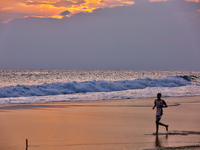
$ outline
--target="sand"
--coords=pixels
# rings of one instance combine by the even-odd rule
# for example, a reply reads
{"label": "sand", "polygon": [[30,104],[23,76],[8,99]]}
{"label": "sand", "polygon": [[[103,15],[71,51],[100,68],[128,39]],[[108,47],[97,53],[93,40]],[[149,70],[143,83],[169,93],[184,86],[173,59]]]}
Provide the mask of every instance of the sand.
{"label": "sand", "polygon": [[[169,124],[169,131],[172,133],[166,135],[164,126],[159,128],[159,135],[152,135],[155,131],[155,110],[152,110],[154,99],[135,99],[96,101],[74,102],[68,102],[41,104],[13,104],[0,106],[0,150],[64,150],[68,149],[73,150],[116,150],[147,149],[200,149],[200,97],[178,97],[174,98],[163,98],[170,107],[164,109],[164,114],[161,120],[164,124]],[[28,139],[28,147],[26,147],[26,139]]]}

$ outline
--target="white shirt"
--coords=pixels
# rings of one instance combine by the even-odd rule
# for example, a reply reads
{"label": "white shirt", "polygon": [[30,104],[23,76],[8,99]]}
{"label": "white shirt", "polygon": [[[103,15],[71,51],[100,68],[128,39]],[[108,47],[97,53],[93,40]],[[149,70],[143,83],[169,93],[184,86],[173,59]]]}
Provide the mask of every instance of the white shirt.
{"label": "white shirt", "polygon": [[162,110],[163,105],[166,105],[165,101],[161,99],[158,101],[158,99],[155,99],[155,103],[157,107],[157,110],[156,115],[159,116],[163,115],[163,108]]}

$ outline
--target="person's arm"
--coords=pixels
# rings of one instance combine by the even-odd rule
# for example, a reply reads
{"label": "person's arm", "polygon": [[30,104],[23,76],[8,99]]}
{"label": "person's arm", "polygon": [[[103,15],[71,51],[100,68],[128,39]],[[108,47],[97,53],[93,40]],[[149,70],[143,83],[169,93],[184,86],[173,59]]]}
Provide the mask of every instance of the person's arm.
{"label": "person's arm", "polygon": [[163,108],[167,108],[168,106],[164,100],[163,101]]}
{"label": "person's arm", "polygon": [[154,100],[154,105],[152,109],[153,109],[153,111],[156,106],[156,102]]}

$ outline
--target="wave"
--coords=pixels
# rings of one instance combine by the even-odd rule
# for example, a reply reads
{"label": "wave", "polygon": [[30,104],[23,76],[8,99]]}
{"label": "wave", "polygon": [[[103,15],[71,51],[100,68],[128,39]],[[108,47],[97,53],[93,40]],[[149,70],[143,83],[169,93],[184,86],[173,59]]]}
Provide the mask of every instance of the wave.
{"label": "wave", "polygon": [[112,81],[103,81],[105,80],[97,81],[96,80],[90,81],[78,82],[76,81],[64,83],[59,82],[51,83],[46,83],[39,85],[24,85],[8,86],[0,88],[0,98],[13,97],[19,97],[40,96],[56,95],[67,94],[81,93],[92,92],[105,92],[120,91],[132,89],[143,89],[149,87],[176,87],[185,86],[191,84],[191,80],[189,76],[183,76],[185,77],[177,76],[167,76],[167,77],[159,79],[144,78],[144,79],[139,78],[134,80]]}

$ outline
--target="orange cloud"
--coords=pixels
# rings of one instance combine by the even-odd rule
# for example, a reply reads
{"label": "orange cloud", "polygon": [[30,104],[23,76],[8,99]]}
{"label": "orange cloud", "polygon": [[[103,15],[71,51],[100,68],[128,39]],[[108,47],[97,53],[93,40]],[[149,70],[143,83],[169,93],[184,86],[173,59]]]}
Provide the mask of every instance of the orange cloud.
{"label": "orange cloud", "polygon": [[150,2],[160,2],[167,1],[169,0],[150,0]]}
{"label": "orange cloud", "polygon": [[200,2],[200,0],[187,0],[185,1],[192,2]]}
{"label": "orange cloud", "polygon": [[[88,13],[94,12],[92,11],[99,8],[112,7],[120,6],[133,5],[135,1],[129,0],[45,0],[47,1],[39,0],[7,0],[4,2],[0,2],[0,13],[0,21],[6,23],[10,21],[15,18],[25,18],[29,17],[48,18],[52,18],[61,19],[66,16],[66,17],[70,17],[71,15],[76,14],[82,12],[90,12]],[[66,13],[62,13],[65,12],[70,12],[65,15],[62,15]]]}
{"label": "orange cloud", "polygon": [[[171,0],[150,0],[150,2],[158,2],[169,1]],[[184,1],[191,2],[200,2],[200,0],[186,0]]]}
{"label": "orange cloud", "polygon": [[5,7],[1,8],[2,11],[5,10],[13,9],[13,7]]}

